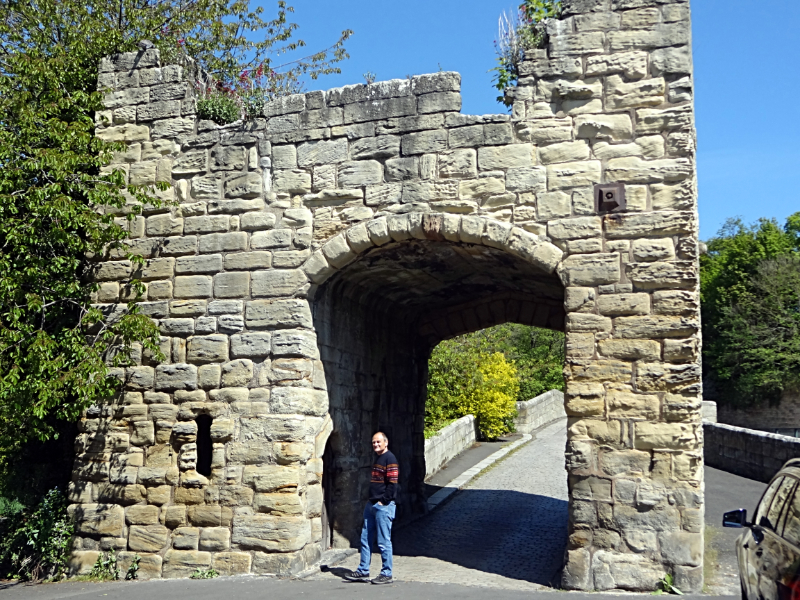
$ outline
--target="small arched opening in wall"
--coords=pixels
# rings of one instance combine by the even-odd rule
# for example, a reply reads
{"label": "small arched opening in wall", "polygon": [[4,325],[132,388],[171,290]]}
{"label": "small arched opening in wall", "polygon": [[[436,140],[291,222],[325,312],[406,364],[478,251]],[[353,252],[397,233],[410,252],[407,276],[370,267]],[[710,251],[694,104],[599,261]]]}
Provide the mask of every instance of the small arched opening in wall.
{"label": "small arched opening in wall", "polygon": [[[486,218],[414,213],[409,215],[384,217],[359,225],[327,243],[306,268],[317,286],[311,290],[314,321],[321,361],[324,365],[333,429],[324,453],[325,514],[323,528],[330,527],[330,544],[335,547],[357,546],[373,456],[369,441],[374,431],[385,431],[401,468],[397,520],[401,523],[426,512],[424,420],[429,358],[434,347],[441,341],[504,323],[515,323],[563,331],[565,326],[564,288],[555,270],[562,253],[554,246],[521,229]],[[567,538],[567,505],[562,498],[563,538],[554,561],[560,565]],[[567,485],[563,457],[556,469]]]}

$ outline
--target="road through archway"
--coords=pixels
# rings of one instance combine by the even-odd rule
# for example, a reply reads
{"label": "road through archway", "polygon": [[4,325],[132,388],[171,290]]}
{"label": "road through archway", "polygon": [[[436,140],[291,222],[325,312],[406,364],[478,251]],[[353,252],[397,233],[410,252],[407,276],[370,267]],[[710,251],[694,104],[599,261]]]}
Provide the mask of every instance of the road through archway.
{"label": "road through archway", "polygon": [[[399,529],[393,535],[395,577],[400,581],[481,586],[503,589],[536,590],[546,586],[557,586],[567,540],[567,479],[563,458],[566,435],[566,420],[561,420],[536,432],[534,440],[524,445],[471,482],[444,505],[411,525]],[[358,562],[358,555],[350,557],[340,567],[355,568]],[[373,557],[373,570],[377,573],[381,559],[377,555]],[[321,573],[318,578],[334,577],[328,573]]]}

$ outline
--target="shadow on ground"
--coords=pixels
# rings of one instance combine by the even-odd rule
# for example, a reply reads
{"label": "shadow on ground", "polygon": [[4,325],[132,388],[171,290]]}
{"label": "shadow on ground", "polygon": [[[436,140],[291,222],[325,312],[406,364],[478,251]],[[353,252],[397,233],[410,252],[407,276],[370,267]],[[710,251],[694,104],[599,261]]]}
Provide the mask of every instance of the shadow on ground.
{"label": "shadow on ground", "polygon": [[507,490],[464,489],[449,502],[445,510],[436,511],[394,532],[393,536],[394,556],[399,557],[428,557],[476,570],[547,586],[558,587],[567,539],[568,515],[568,502],[556,498]]}

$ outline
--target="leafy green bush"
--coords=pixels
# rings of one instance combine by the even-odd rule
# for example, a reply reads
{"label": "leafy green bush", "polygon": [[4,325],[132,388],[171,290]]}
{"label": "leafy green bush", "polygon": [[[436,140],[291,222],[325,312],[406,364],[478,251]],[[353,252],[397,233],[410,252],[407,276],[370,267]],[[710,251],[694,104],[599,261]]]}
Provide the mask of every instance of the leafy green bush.
{"label": "leafy green bush", "polygon": [[9,577],[17,577],[24,580],[59,579],[66,576],[70,542],[73,534],[73,525],[66,512],[67,500],[59,490],[54,489],[47,493],[36,508],[32,511],[22,510],[9,515],[3,523],[0,539],[0,562]]}
{"label": "leafy green bush", "polygon": [[89,574],[90,579],[102,581],[115,581],[119,579],[120,571],[117,565],[117,557],[113,548],[107,553],[101,553],[98,557],[92,569]]}
{"label": "leafy green bush", "polygon": [[218,572],[212,568],[206,569],[198,568],[189,578],[196,579],[208,579],[215,578],[219,576]]}
{"label": "leafy green bush", "polygon": [[435,426],[442,422],[470,414],[475,416],[481,438],[492,440],[513,429],[513,420],[516,415],[515,404],[519,386],[514,365],[508,362],[500,352],[491,353],[477,352],[464,353],[452,352],[451,348],[440,344],[434,351],[429,363],[431,367],[426,415],[426,426],[430,418],[431,425]]}
{"label": "leafy green bush", "polygon": [[773,220],[762,219],[756,225],[746,226],[739,220],[730,220],[716,236],[708,242],[708,251],[701,259],[701,306],[703,326],[703,358],[704,376],[719,392],[716,399],[721,403],[744,407],[765,402],[778,403],[784,391],[800,389],[800,261],[800,212],[788,218],[783,228]]}
{"label": "leafy green bush", "polygon": [[135,554],[126,572],[125,580],[137,580],[140,567],[141,555]]}
{"label": "leafy green bush", "polygon": [[670,594],[683,595],[683,592],[674,586],[674,577],[670,574],[665,574],[665,576],[656,583],[656,590],[651,594],[656,595],[660,595],[665,593]]}
{"label": "leafy green bush", "polygon": [[197,100],[197,113],[200,119],[210,120],[220,125],[224,125],[232,123],[240,119],[242,110],[240,103],[236,97],[232,94],[219,91],[210,91],[208,95]]}
{"label": "leafy green bush", "polygon": [[[479,422],[479,428],[483,437],[495,437],[513,429],[516,401],[528,400],[550,389],[563,389],[564,333],[515,324],[505,324],[442,342],[433,351],[429,361],[429,377],[424,434],[428,437],[454,420],[468,414],[475,414]],[[510,402],[495,393],[512,396]],[[502,357],[506,367],[495,355]]]}
{"label": "leafy green bush", "polygon": [[7,518],[11,517],[12,518],[23,511],[25,507],[22,503],[15,499],[9,499],[4,497],[0,497],[0,517]]}
{"label": "leafy green bush", "polygon": [[457,420],[457,418],[451,418],[449,419],[445,418],[438,420],[430,420],[430,426],[427,417],[424,432],[424,438],[429,439],[433,437],[438,434],[441,430],[445,428],[449,425]]}

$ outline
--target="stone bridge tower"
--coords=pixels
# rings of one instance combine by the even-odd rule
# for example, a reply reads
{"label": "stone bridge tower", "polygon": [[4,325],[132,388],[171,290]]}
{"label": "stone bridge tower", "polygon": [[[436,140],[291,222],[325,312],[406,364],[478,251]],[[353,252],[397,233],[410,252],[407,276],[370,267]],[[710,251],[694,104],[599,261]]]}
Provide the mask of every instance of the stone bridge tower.
{"label": "stone bridge tower", "polygon": [[192,87],[178,66],[162,66],[157,51],[111,56],[101,64],[100,83],[112,89],[98,119],[97,136],[129,143],[112,168],[124,169],[131,184],[173,183],[165,196],[176,204],[146,211],[130,223],[133,249],[148,259],[140,271],[117,255],[100,264],[98,300],[113,319],[131,276],[147,283],[142,310],[160,325],[165,362],[144,355],[119,374],[126,388],[117,404],[89,409],[80,425],[71,495],[77,526],[72,568],[90,567],[99,551],[116,547],[123,564],[139,553],[142,577],[180,577],[211,566],[222,573],[294,573],[317,561],[324,544],[347,545],[356,536],[370,461],[369,435],[379,427],[388,433],[403,468],[402,513],[422,510],[424,387],[429,349],[445,338],[508,321],[565,330],[568,432],[569,538],[562,583],[569,589],[650,589],[667,572],[682,590],[702,588],[703,504],[697,227],[689,2],[684,0],[564,0],[564,18],[549,25],[549,46],[526,55],[511,115],[462,116],[459,74],[443,73],[291,96],[267,105],[263,118],[222,127],[196,118]]}

